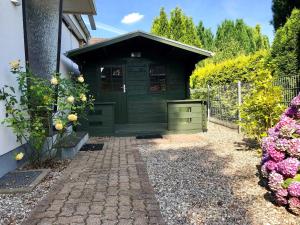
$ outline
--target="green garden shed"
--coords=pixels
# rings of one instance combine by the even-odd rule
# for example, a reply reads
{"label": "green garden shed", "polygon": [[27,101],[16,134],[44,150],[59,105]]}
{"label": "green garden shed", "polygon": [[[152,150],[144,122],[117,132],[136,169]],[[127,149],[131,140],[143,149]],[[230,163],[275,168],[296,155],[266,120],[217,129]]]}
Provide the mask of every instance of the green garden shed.
{"label": "green garden shed", "polygon": [[185,133],[206,131],[206,102],[201,100],[189,100],[189,76],[199,61],[212,56],[211,52],[175,41],[143,32],[137,31],[67,52],[68,57],[77,63],[89,86],[91,93],[96,99],[94,112],[89,112],[87,121],[82,122],[82,129],[86,130],[93,136],[111,135],[120,136],[143,134],[151,134],[176,133],[181,132]]}

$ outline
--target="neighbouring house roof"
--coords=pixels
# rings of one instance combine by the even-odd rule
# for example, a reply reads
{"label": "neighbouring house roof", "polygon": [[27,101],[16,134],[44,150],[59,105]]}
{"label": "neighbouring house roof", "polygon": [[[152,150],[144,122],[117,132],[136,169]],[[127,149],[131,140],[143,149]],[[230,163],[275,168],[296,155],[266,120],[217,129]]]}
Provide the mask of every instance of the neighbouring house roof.
{"label": "neighbouring house roof", "polygon": [[88,44],[89,45],[91,45],[103,42],[110,40],[106,38],[97,38],[93,37],[89,39]]}
{"label": "neighbouring house roof", "polygon": [[199,48],[192,46],[176,41],[166,38],[140,31],[136,31],[123,35],[97,43],[89,45],[76,49],[67,52],[67,56],[71,58],[73,58],[82,54],[94,51],[103,48],[114,45],[119,43],[138,38],[143,39],[149,40],[155,43],[158,43],[169,46],[176,49],[192,54],[196,57],[194,57],[195,59],[198,54],[198,59],[202,58],[212,57],[213,53],[209,51]]}

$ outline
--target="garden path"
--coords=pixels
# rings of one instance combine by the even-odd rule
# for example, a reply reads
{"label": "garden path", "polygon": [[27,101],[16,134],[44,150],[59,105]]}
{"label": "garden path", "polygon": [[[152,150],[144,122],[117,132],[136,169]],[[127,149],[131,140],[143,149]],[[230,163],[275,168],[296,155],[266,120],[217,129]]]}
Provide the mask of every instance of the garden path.
{"label": "garden path", "polygon": [[136,144],[145,142],[142,140],[137,140],[133,137],[125,138],[115,138],[91,138],[90,143],[104,143],[103,150],[90,152],[80,152],[65,171],[63,176],[56,185],[50,192],[38,205],[27,220],[22,224],[35,225],[33,224],[54,225],[61,224],[112,225],[116,224],[121,225],[127,225],[134,224],[136,225],[165,224],[160,213],[158,203],[154,195],[154,191],[149,181],[145,166],[137,149]]}

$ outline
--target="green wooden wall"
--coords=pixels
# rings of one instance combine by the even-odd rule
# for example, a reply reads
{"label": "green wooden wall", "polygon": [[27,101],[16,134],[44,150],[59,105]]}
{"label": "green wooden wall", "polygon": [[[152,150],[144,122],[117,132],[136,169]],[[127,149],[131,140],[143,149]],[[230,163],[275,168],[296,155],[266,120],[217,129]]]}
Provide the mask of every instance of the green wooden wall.
{"label": "green wooden wall", "polygon": [[[167,123],[167,100],[182,100],[187,98],[187,73],[184,64],[173,60],[154,58],[156,59],[142,58],[111,58],[113,59],[97,60],[90,60],[81,68],[84,74],[87,82],[90,86],[91,93],[95,96],[97,102],[115,102],[115,124],[129,123],[131,124],[140,123]],[[106,65],[124,65],[125,77],[126,93],[118,92],[106,92],[101,89],[101,82],[99,68]],[[166,91],[155,93],[149,91],[150,84],[149,71],[149,66],[152,64],[166,65]]]}

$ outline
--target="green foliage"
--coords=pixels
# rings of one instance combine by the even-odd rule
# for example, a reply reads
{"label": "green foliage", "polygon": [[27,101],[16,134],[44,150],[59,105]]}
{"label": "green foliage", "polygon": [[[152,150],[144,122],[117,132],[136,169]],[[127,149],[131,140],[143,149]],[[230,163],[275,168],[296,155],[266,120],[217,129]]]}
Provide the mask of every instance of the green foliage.
{"label": "green foliage", "polygon": [[[86,98],[88,91],[87,85],[76,80],[62,79],[57,73],[50,81],[36,76],[30,72],[24,72],[17,61],[11,64],[13,73],[17,76],[19,87],[18,94],[13,88],[6,85],[0,90],[0,100],[4,101],[6,109],[7,116],[1,123],[11,128],[20,144],[28,144],[30,151],[27,152],[32,164],[40,166],[44,158],[52,158],[54,149],[54,143],[67,134],[66,125],[70,122],[74,125],[78,125],[77,117],[82,117],[87,108],[93,109],[93,97]],[[56,137],[53,136],[53,125],[60,128]],[[66,100],[71,96],[75,97],[72,103]],[[75,116],[76,120],[70,121],[69,115]],[[58,122],[62,126],[56,126]],[[58,109],[55,112],[54,108]]]}
{"label": "green foliage", "polygon": [[243,103],[240,108],[240,113],[241,119],[240,124],[244,131],[248,136],[259,140],[267,134],[267,130],[272,127],[278,122],[280,114],[282,113],[285,107],[281,104],[283,97],[281,88],[277,86],[273,86],[273,80],[270,75],[270,72],[266,70],[260,71],[261,75],[266,77],[266,79],[260,80],[254,82],[254,88],[250,89],[248,93],[243,97]]}
{"label": "green foliage", "polygon": [[160,15],[158,17],[154,18],[151,29],[151,33],[156,34],[156,35],[164,37],[169,38],[169,23],[167,15],[163,7],[160,10]]}
{"label": "green foliage", "polygon": [[291,13],[294,8],[300,8],[300,1],[298,0],[273,0],[272,2],[272,6],[273,18],[272,23],[274,27],[275,30],[279,29],[281,27],[285,24],[288,17],[290,17]]}
{"label": "green foliage", "polygon": [[293,178],[287,178],[282,185],[283,188],[287,189],[291,183],[296,182],[300,182],[300,174],[298,174]]}
{"label": "green foliage", "polygon": [[215,44],[215,48],[216,56],[210,61],[216,62],[220,62],[220,61],[233,58],[239,55],[245,55],[252,54],[257,51],[262,50],[269,49],[269,41],[267,36],[261,34],[261,30],[259,25],[253,28],[244,23],[243,19],[237,19],[235,22],[231,20],[225,20],[219,25],[216,33]]}
{"label": "green foliage", "polygon": [[274,75],[279,77],[282,76],[291,76],[300,74],[300,9],[296,9],[292,11],[291,17],[287,21],[285,25],[277,30],[271,50],[270,64],[271,64]]}
{"label": "green foliage", "polygon": [[202,21],[201,20],[198,24],[197,29],[197,33],[202,44],[204,49],[206,49],[212,51],[214,50],[214,36],[210,28],[205,28]]}
{"label": "green foliage", "polygon": [[190,79],[191,88],[199,88],[209,84],[212,86],[232,83],[236,83],[239,81],[246,83],[253,81],[257,79],[261,79],[259,72],[261,70],[265,70],[265,58],[268,54],[268,51],[261,51],[249,56],[241,55],[234,59],[230,59],[219,63],[209,63],[202,67],[197,67],[194,71]]}
{"label": "green foliage", "polygon": [[201,47],[201,42],[197,34],[197,30],[191,17],[187,17],[182,10],[178,7],[177,7],[171,11],[170,19],[168,21],[168,17],[163,8],[161,8],[159,16],[154,19],[152,24],[151,33],[161,36],[169,38],[180,42],[198,47]]}
{"label": "green foliage", "polygon": [[[216,86],[224,86],[228,84],[236,83],[240,81],[249,85],[249,86],[243,97],[243,102],[240,108],[240,112],[242,120],[240,124],[246,134],[257,139],[261,138],[267,130],[267,129],[271,127],[278,121],[279,117],[283,110],[282,99],[282,89],[273,85],[273,78],[266,62],[266,59],[268,55],[268,51],[261,51],[247,56],[243,55],[239,56],[234,59],[230,59],[216,64],[212,63],[207,64],[203,67],[196,68],[191,77],[190,82],[191,88],[197,89],[209,85],[213,87]],[[226,101],[230,103],[231,102],[230,95],[226,95]]]}

